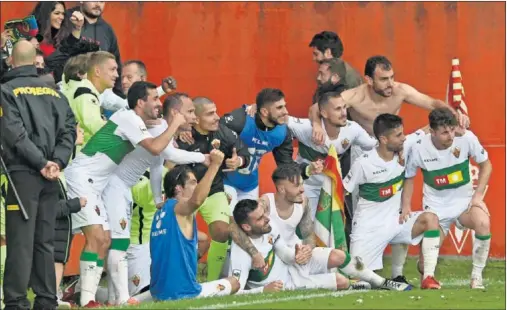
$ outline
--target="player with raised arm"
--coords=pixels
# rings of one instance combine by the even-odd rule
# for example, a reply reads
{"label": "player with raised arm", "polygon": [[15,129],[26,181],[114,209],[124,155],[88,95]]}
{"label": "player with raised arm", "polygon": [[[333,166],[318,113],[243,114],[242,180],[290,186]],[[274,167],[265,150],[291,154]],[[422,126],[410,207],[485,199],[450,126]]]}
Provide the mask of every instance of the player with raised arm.
{"label": "player with raised arm", "polygon": [[[472,289],[483,289],[482,273],[487,261],[490,246],[491,236],[489,212],[483,200],[485,192],[492,170],[492,166],[487,152],[473,133],[467,129],[462,136],[456,136],[457,118],[447,109],[435,109],[429,115],[430,134],[421,137],[414,145],[408,155],[405,186],[402,196],[402,214],[408,214],[411,209],[411,202],[416,172],[420,168],[423,175],[423,209],[438,214],[441,233],[440,240],[436,239],[432,246],[437,247],[441,245],[453,222],[459,227],[465,227],[475,231],[475,239],[473,243],[472,261],[473,265],[470,284]],[[470,157],[479,165],[479,176],[478,185],[474,192],[470,174]],[[427,257],[423,256],[418,265],[419,270],[431,263],[436,263],[437,258],[431,258],[429,263]],[[436,282],[429,279],[425,269],[422,280],[423,286],[427,281]],[[434,286],[440,287],[438,281]]]}
{"label": "player with raised arm", "polygon": [[[223,179],[225,173],[248,167],[250,160],[250,155],[247,147],[241,140],[236,133],[220,122],[215,103],[206,97],[198,97],[193,100],[197,122],[193,127],[192,134],[194,142],[189,144],[177,139],[178,145],[180,149],[208,154],[212,149],[219,149],[224,153],[226,158],[221,171],[215,177],[208,197],[198,210],[209,227],[210,235],[212,239],[207,259],[208,265],[207,281],[212,281],[218,279],[224,265],[228,248],[230,212],[229,203],[225,193]],[[199,181],[208,168],[203,164],[192,164],[192,170]]]}
{"label": "player with raised arm", "polygon": [[351,236],[350,254],[362,257],[366,266],[373,270],[383,269],[382,258],[385,248],[390,244],[397,244],[416,245],[422,242],[422,254],[425,258],[424,273],[433,280],[423,281],[422,289],[437,288],[432,285],[439,251],[438,243],[433,242],[439,238],[438,217],[432,212],[403,212],[400,216],[401,194],[403,190],[405,170],[405,155],[420,137],[424,136],[426,128],[409,135],[405,136],[403,132],[403,122],[399,116],[391,114],[381,114],[375,119],[373,128],[375,135],[379,141],[378,147],[362,155],[353,165],[343,182],[345,188],[349,193],[359,189],[359,199],[355,212]]}
{"label": "player with raised arm", "polygon": [[[326,134],[324,144],[320,145],[315,144],[312,139],[312,127],[310,119],[302,119],[289,117],[288,126],[293,135],[298,141],[298,156],[296,161],[307,163],[326,158],[330,147],[333,144],[339,156],[344,153],[351,147],[356,145],[365,150],[371,150],[377,144],[377,140],[369,135],[357,122],[347,120],[347,107],[344,100],[340,97],[341,91],[336,92],[328,92],[321,95],[318,101],[319,112],[321,119],[321,124],[324,129]],[[308,199],[312,212],[312,217],[315,217],[318,202],[321,189],[325,176],[321,175],[313,175],[304,181],[305,195]]]}
{"label": "player with raised arm", "polygon": [[130,89],[128,97],[130,110],[125,110],[115,113],[106,123],[89,141],[64,172],[70,199],[84,196],[87,200],[87,204],[79,213],[72,214],[73,230],[79,229],[84,233],[86,241],[80,260],[80,273],[81,289],[80,304],[84,307],[96,307],[95,295],[102,273],[105,256],[110,245],[109,225],[103,201],[101,196],[110,176],[127,154],[134,150],[138,144],[154,155],[160,155],[171,141],[173,133],[169,127],[162,134],[155,138],[150,135],[144,122],[149,119],[151,114],[155,113],[161,106],[154,84],[147,82],[136,82]]}
{"label": "player with raised arm", "polygon": [[176,166],[164,177],[164,189],[168,199],[160,210],[156,212],[152,225],[150,243],[150,248],[152,260],[151,265],[151,276],[150,291],[155,300],[172,300],[184,298],[194,298],[230,295],[238,291],[239,287],[238,280],[232,277],[199,284],[197,280],[197,255],[198,237],[195,213],[207,197],[214,179],[220,171],[225,154],[218,150],[211,150],[210,155],[210,164],[204,175],[198,183],[195,175],[188,166]]}
{"label": "player with raised arm", "polygon": [[[129,297],[128,280],[128,264],[126,252],[129,246],[130,238],[132,196],[131,189],[148,168],[150,168],[150,178],[152,190],[156,204],[162,202],[162,176],[164,159],[177,164],[203,163],[206,158],[203,154],[196,152],[189,152],[175,148],[170,142],[165,150],[158,156],[153,155],[141,146],[137,146],[134,151],[125,156],[110,178],[102,196],[105,206],[111,230],[111,248],[108,255],[108,265],[109,305],[136,304],[138,300]],[[175,94],[165,100],[163,108],[164,119],[161,120],[161,124],[150,127],[148,131],[153,137],[157,137],[169,128],[173,135],[182,130],[191,130],[192,126],[196,121],[192,100],[185,94]],[[157,120],[160,113],[159,108],[145,111],[150,120]]]}
{"label": "player with raised arm", "polygon": [[[315,242],[314,226],[308,199],[303,195],[304,189],[299,167],[295,164],[285,164],[276,168],[272,175],[272,179],[276,187],[276,193],[270,193],[263,195],[258,202],[268,214],[270,220],[277,228],[285,244],[291,248],[297,247],[301,256],[301,260],[297,260],[298,265],[304,265],[310,275],[325,274],[331,269],[338,268],[346,275],[363,280],[376,288],[402,291],[411,289],[410,285],[389,280],[383,278],[364,266],[360,257],[350,255],[342,250],[322,247],[316,247]],[[241,225],[232,223],[231,228],[232,237],[236,244],[243,249],[254,247],[258,248],[259,254],[266,264],[259,270],[264,270],[269,267],[269,257],[266,256]],[[349,287],[349,280],[340,274],[336,274],[336,279],[346,284],[345,288]],[[300,268],[290,269],[291,273],[296,272],[293,276],[297,278],[297,274],[304,274],[304,270]],[[237,259],[231,248],[231,262]],[[297,235],[297,230],[299,230],[302,240]],[[249,261],[255,259],[249,255]]]}

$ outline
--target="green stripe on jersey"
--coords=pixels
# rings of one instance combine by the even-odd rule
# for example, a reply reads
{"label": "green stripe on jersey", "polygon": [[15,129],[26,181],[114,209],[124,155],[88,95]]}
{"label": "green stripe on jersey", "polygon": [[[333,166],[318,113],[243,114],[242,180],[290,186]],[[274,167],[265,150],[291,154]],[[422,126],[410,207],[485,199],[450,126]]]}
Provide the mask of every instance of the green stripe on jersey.
{"label": "green stripe on jersey", "polygon": [[327,157],[327,154],[322,153],[318,152],[302,143],[298,141],[298,152],[301,157],[305,159],[310,161],[314,161],[318,159],[322,159]]}
{"label": "green stripe on jersey", "polygon": [[265,258],[265,267],[263,270],[251,269],[249,273],[248,280],[250,281],[257,282],[261,282],[268,278],[274,264],[276,257],[276,255],[274,255],[274,249],[271,249],[267,256]]}
{"label": "green stripe on jersey", "polygon": [[115,130],[117,129],[118,125],[110,120],[93,135],[89,141],[81,151],[84,154],[91,157],[98,153],[102,153],[109,157],[109,158],[118,165],[127,154],[134,150],[135,146],[128,140],[124,140],[119,136],[115,134]]}
{"label": "green stripe on jersey", "polygon": [[403,171],[400,175],[392,179],[382,183],[367,183],[359,185],[359,196],[369,201],[378,202],[383,202],[389,199],[397,193],[403,188],[405,171]]}
{"label": "green stripe on jersey", "polygon": [[430,171],[422,169],[424,183],[429,186],[437,190],[453,189],[460,187],[469,183],[470,181],[469,161],[468,159],[463,162],[446,168]]}

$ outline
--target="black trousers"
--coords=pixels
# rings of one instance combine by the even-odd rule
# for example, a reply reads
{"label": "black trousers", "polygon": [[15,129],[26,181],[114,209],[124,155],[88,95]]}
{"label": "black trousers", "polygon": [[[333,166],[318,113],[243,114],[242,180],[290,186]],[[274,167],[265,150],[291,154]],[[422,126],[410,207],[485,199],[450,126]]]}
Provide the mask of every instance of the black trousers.
{"label": "black trousers", "polygon": [[6,259],[3,289],[6,309],[30,309],[30,303],[27,297],[27,291],[30,285],[35,295],[34,309],[55,309],[57,305],[56,292],[56,281],[54,263],[54,250],[53,243],[55,227],[56,205],[58,201],[59,187],[57,181],[47,181],[39,172],[17,171],[9,173],[30,219],[25,221],[20,210],[11,186],[7,190],[6,209],[6,237],[8,251]]}
{"label": "black trousers", "polygon": [[[353,211],[352,196],[351,194],[345,196],[345,213],[346,217],[345,228],[345,232],[347,247],[350,252],[350,236],[352,228]],[[343,179],[347,175],[351,167],[351,153],[350,148],[340,156],[340,163]]]}

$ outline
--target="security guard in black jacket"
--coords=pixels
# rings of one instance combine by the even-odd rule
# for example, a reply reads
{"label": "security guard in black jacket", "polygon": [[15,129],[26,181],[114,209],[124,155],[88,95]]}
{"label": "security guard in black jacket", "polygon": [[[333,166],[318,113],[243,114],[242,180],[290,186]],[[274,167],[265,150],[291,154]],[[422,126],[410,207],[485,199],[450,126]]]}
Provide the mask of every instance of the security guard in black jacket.
{"label": "security guard in black jacket", "polygon": [[[36,69],[33,64],[35,57],[35,49],[28,41],[22,40],[15,44],[12,55],[13,69],[4,75],[1,82],[1,98],[3,113],[0,123],[2,150],[2,155],[13,183],[9,186],[6,202],[6,236],[8,249],[4,279],[4,302],[7,309],[30,309],[30,303],[26,296],[29,284],[36,295],[33,309],[55,309],[57,305],[53,239],[55,230],[56,206],[59,200],[59,186],[57,180],[60,171],[66,167],[71,156],[76,136],[76,123],[66,97],[61,93],[49,87],[38,78]],[[17,190],[21,201],[17,201],[12,189],[13,185]],[[26,221],[21,212],[21,204],[29,217]]]}

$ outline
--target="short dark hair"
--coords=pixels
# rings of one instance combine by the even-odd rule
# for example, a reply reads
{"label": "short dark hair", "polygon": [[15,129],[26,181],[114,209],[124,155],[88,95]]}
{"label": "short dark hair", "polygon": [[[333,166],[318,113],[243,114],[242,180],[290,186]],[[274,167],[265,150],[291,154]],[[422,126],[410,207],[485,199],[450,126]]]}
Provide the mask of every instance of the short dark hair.
{"label": "short dark hair", "polygon": [[44,57],[44,53],[39,49],[36,49],[36,56],[40,56]]}
{"label": "short dark hair", "polygon": [[128,103],[130,109],[134,109],[137,105],[138,100],[140,99],[146,101],[147,99],[148,94],[148,90],[152,89],[156,89],[157,87],[156,85],[150,82],[142,81],[138,81],[133,83],[129,90],[127,95]]}
{"label": "short dark hair", "polygon": [[323,31],[314,35],[308,47],[313,47],[317,48],[320,52],[324,53],[326,49],[330,49],[331,53],[334,58],[340,58],[343,54],[344,51],[343,44],[339,36],[335,32],[329,31]]}
{"label": "short dark hair", "polygon": [[457,126],[458,122],[456,117],[454,113],[448,108],[443,107],[445,108],[437,108],[433,110],[429,113],[429,124],[431,129],[435,130],[439,128],[440,127],[444,127]]}
{"label": "short dark hair", "polygon": [[164,190],[166,197],[173,198],[175,197],[175,190],[177,185],[183,186],[189,178],[189,173],[193,173],[191,169],[186,165],[177,165],[167,173],[164,178]]}
{"label": "short dark hair", "polygon": [[319,109],[323,109],[330,101],[330,100],[335,98],[339,98],[344,89],[338,89],[337,91],[327,92],[320,95],[318,99],[318,105]]}
{"label": "short dark hair", "polygon": [[368,58],[365,67],[364,75],[373,78],[375,70],[379,65],[382,70],[389,70],[393,67],[391,63],[385,56],[378,55]]}
{"label": "short dark hair", "polygon": [[399,127],[403,125],[403,121],[402,118],[393,114],[385,113],[377,116],[374,121],[373,126],[373,130],[375,137],[379,140],[379,136],[384,136],[390,131]]}
{"label": "short dark hair", "polygon": [[273,88],[264,88],[257,94],[256,98],[257,112],[259,113],[260,109],[275,102],[279,101],[285,97],[284,93],[279,89]]}
{"label": "short dark hair", "polygon": [[170,110],[173,109],[179,110],[181,108],[182,102],[182,98],[186,97],[190,99],[190,98],[187,93],[178,92],[177,93],[173,93],[167,96],[163,103],[163,115],[168,115]]}
{"label": "short dark hair", "polygon": [[337,58],[334,58],[330,59],[324,59],[319,62],[319,64],[327,64],[328,66],[329,71],[333,74],[337,74],[340,78],[340,79],[345,80],[346,72],[345,62],[342,60]]}
{"label": "short dark hair", "polygon": [[132,64],[138,65],[137,66],[142,75],[147,76],[147,69],[145,63],[140,60],[127,60],[123,65],[124,67]]}
{"label": "short dark hair", "polygon": [[290,183],[298,184],[301,176],[301,170],[300,166],[296,163],[295,162],[293,163],[284,164],[277,166],[277,167],[272,174],[272,179],[273,183],[277,184],[280,181],[286,180],[292,182]]}
{"label": "short dark hair", "polygon": [[329,92],[336,92],[340,94],[348,88],[342,83],[334,84],[325,83],[325,84],[318,86],[313,96],[312,101],[314,103],[318,103],[322,95]]}
{"label": "short dark hair", "polygon": [[256,210],[258,206],[258,202],[257,200],[249,199],[245,199],[241,200],[237,203],[233,212],[234,221],[235,221],[237,225],[241,228],[241,224],[248,222],[249,214]]}

